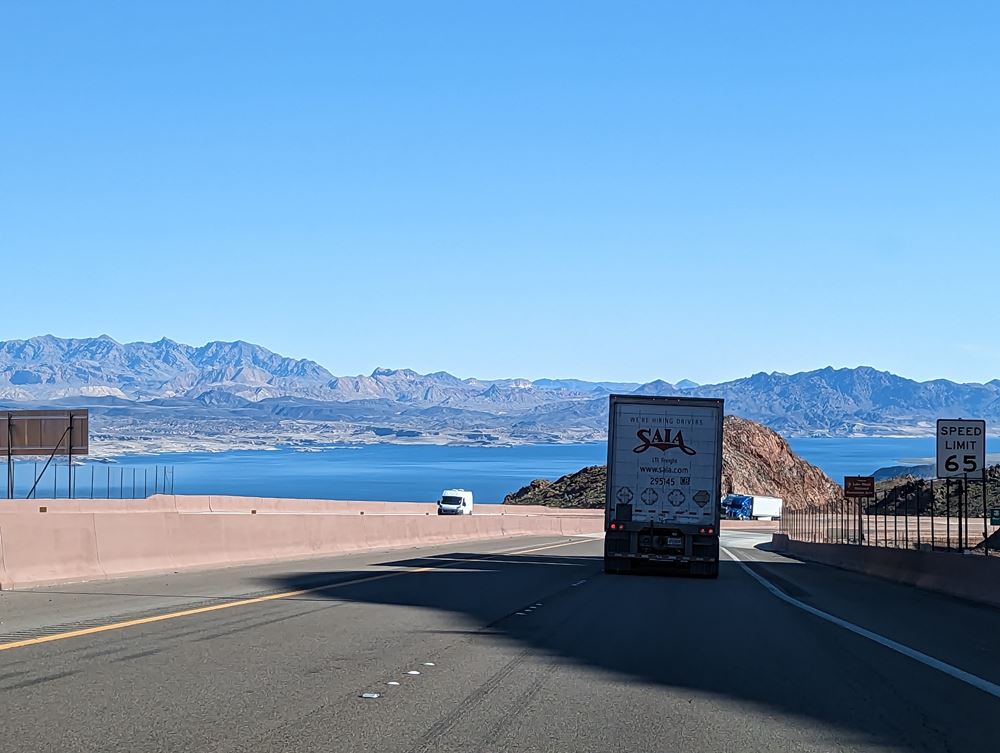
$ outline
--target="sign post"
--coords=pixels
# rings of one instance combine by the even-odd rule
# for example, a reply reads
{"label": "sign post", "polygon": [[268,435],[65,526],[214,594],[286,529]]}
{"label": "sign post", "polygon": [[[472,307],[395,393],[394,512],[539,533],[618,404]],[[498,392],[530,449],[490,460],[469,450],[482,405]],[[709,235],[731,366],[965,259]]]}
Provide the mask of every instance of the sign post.
{"label": "sign post", "polygon": [[872,499],[875,495],[875,478],[871,476],[844,476],[844,498],[857,500],[857,527],[856,536],[857,542],[860,546],[864,539],[864,520],[862,510],[862,499]]}
{"label": "sign post", "polygon": [[967,513],[967,483],[969,478],[981,479],[985,487],[986,449],[986,424],[984,420],[972,419],[938,419],[936,435],[936,477],[946,479],[946,500],[947,510],[946,531],[947,539],[946,546],[950,551],[951,545],[950,529],[951,525],[951,478],[962,478],[958,503],[958,518],[959,552],[967,546],[968,530]]}

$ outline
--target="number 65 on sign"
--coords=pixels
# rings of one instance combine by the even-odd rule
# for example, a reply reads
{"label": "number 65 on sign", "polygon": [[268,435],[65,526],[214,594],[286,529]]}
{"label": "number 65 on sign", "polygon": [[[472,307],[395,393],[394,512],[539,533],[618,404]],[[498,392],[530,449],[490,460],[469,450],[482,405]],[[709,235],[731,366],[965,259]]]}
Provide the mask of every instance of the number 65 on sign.
{"label": "number 65 on sign", "polygon": [[936,474],[938,478],[968,477],[981,477],[985,468],[986,426],[984,420],[956,419],[938,419],[936,437]]}

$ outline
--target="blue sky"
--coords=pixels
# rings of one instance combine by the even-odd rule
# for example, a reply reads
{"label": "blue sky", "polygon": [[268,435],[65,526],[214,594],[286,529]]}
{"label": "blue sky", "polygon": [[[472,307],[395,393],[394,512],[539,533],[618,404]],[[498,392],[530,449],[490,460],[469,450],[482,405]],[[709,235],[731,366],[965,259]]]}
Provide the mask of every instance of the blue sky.
{"label": "blue sky", "polygon": [[173,2],[165,3],[5,3],[0,10],[0,232],[4,309],[0,337],[111,335],[117,339],[250,339],[284,354],[315,359],[338,374],[366,372],[378,365],[449,371],[461,375],[718,381],[755,372],[866,364],[914,377],[983,381],[1000,376],[995,294],[1000,276],[1000,46],[1000,4],[849,2],[420,2]]}

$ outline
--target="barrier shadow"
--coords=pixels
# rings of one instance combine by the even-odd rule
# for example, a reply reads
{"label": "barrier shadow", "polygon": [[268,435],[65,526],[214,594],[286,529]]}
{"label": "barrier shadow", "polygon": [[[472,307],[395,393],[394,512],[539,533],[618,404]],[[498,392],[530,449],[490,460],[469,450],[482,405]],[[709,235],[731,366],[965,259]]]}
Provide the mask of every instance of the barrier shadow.
{"label": "barrier shadow", "polygon": [[[619,675],[633,681],[718,697],[757,709],[764,707],[782,716],[803,719],[843,735],[847,745],[883,745],[901,750],[924,749],[928,707],[917,709],[902,688],[910,681],[902,675],[887,693],[885,676],[870,669],[884,657],[884,648],[859,639],[845,652],[842,641],[851,640],[842,630],[786,605],[766,592],[733,561],[722,561],[718,579],[605,575],[600,556],[483,554],[460,551],[431,557],[387,560],[379,565],[412,570],[419,575],[336,585],[372,575],[372,571],[291,573],[266,579],[269,587],[285,589],[320,588],[307,597],[437,610],[457,618],[437,632],[513,642],[568,665]],[[956,734],[952,741],[965,740],[965,725],[972,730],[974,713],[984,712],[987,699],[983,693],[982,709],[974,703],[960,716],[943,706],[932,722]],[[780,578],[784,563],[768,562],[765,567],[750,563],[746,565],[794,592],[793,577]],[[536,602],[544,605],[529,614],[517,614]],[[899,720],[915,720],[911,731]]]}

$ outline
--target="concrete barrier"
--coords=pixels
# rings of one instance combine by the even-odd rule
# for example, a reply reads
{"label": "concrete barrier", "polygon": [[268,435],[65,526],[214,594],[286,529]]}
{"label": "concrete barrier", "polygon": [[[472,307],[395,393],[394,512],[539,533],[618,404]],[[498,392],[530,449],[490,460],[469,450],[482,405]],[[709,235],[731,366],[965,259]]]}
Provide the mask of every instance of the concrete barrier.
{"label": "concrete barrier", "polygon": [[100,567],[94,515],[85,513],[68,513],[64,515],[49,515],[44,513],[5,512],[0,520],[0,537],[3,547],[4,576],[7,584],[28,583],[50,583],[106,577]]}
{"label": "concrete barrier", "polygon": [[771,538],[774,549],[802,559],[863,573],[920,588],[1000,607],[1000,557],[987,558],[981,555],[965,555],[954,552],[921,551],[841,544],[812,543],[792,540],[783,534],[776,534]]}
{"label": "concrete barrier", "polygon": [[[521,535],[570,536],[603,532],[603,510],[556,509],[534,506],[477,505],[473,516],[437,516],[435,503],[278,499],[251,497],[158,494],[142,500],[13,500],[0,505],[0,589],[178,570],[296,559],[373,549],[428,545]],[[775,523],[723,521],[723,529],[766,529]]]}
{"label": "concrete barrier", "polygon": [[603,511],[491,506],[480,505],[473,516],[437,516],[435,504],[274,499],[241,497],[155,495],[145,500],[21,500],[4,503],[0,509],[0,589],[198,568],[288,560],[372,549],[408,547],[519,535],[571,535],[603,531]]}

